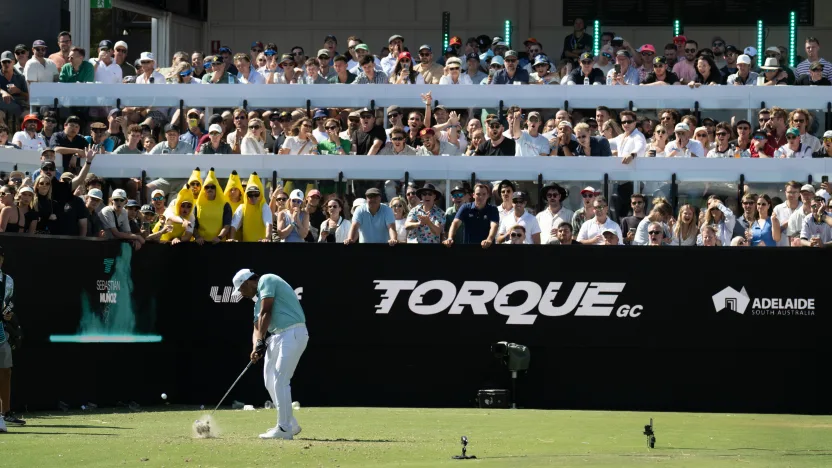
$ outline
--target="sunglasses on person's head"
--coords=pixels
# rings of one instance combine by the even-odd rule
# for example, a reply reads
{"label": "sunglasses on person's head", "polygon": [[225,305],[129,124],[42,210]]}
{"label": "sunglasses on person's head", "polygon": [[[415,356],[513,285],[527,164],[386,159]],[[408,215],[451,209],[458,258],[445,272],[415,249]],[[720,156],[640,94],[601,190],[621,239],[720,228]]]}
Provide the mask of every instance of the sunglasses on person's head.
{"label": "sunglasses on person's head", "polygon": [[22,183],[22,179],[20,178],[12,178],[11,181],[16,184],[18,184]]}
{"label": "sunglasses on person's head", "polygon": [[399,203],[394,204],[390,205],[392,209],[399,209],[403,208],[403,205]]}
{"label": "sunglasses on person's head", "polygon": [[769,117],[760,117],[758,120],[761,122],[767,122],[771,120],[771,118]]}
{"label": "sunglasses on person's head", "polygon": [[312,128],[312,125],[307,123],[303,123],[301,126],[301,127],[306,128]]}
{"label": "sunglasses on person's head", "polygon": [[666,134],[666,131],[664,130],[657,130],[653,132],[656,134]]}
{"label": "sunglasses on person's head", "polygon": [[263,52],[263,49],[257,48],[253,48],[252,47],[251,52],[255,53],[259,53]]}
{"label": "sunglasses on person's head", "polygon": [[807,121],[804,119],[793,119],[793,122],[796,123],[803,123]]}
{"label": "sunglasses on person's head", "polygon": [[154,62],[150,61],[140,61],[140,64],[143,65],[147,64],[151,64]]}
{"label": "sunglasses on person's head", "polygon": [[823,140],[823,142],[832,142],[832,137],[824,137]]}
{"label": "sunglasses on person's head", "polygon": [[498,64],[493,64],[488,68],[493,69],[501,69],[503,68],[502,65]]}
{"label": "sunglasses on person's head", "polygon": [[338,209],[341,207],[337,204],[332,204],[327,206],[328,209]]}
{"label": "sunglasses on person's head", "polygon": [[608,53],[604,52],[605,53],[601,53],[601,55],[609,59],[613,58],[612,57],[612,55]]}
{"label": "sunglasses on person's head", "polygon": [[642,51],[641,54],[643,56],[651,56],[656,54],[654,52],[646,51]]}
{"label": "sunglasses on person's head", "polygon": [[360,117],[361,119],[365,119],[365,120],[369,119],[373,119],[374,118],[373,114],[361,114]]}
{"label": "sunglasses on person's head", "polygon": [[288,201],[288,197],[278,197],[275,199],[279,202],[284,202]]}
{"label": "sunglasses on person's head", "polygon": [[631,205],[643,205],[645,202],[641,200],[636,200],[631,202]]}
{"label": "sunglasses on person's head", "polygon": [[712,47],[721,47],[725,45],[725,43],[720,41],[715,41],[717,42],[713,42]]}
{"label": "sunglasses on person's head", "polygon": [[163,196],[157,196],[152,198],[152,201],[164,201],[165,199],[165,197]]}
{"label": "sunglasses on person's head", "polygon": [[587,135],[578,135],[576,138],[580,140],[585,139],[589,136]]}
{"label": "sunglasses on person's head", "polygon": [[518,60],[514,58],[510,58],[508,59],[504,59],[504,62],[507,63],[514,63],[518,62]]}

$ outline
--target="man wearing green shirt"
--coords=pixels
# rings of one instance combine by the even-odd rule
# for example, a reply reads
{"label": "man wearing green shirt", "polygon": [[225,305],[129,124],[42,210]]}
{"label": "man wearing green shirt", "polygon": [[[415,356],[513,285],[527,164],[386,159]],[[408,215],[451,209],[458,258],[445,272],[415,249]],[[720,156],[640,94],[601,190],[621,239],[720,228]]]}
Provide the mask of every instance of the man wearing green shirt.
{"label": "man wearing green shirt", "polygon": [[95,73],[93,65],[85,60],[85,49],[78,47],[74,47],[70,50],[69,61],[61,69],[59,77],[59,82],[64,83],[86,83],[95,81],[94,76]]}
{"label": "man wearing green shirt", "polygon": [[202,79],[203,84],[238,84],[237,78],[226,71],[226,65],[223,60],[222,56],[216,56],[212,64],[212,71],[206,74]]}

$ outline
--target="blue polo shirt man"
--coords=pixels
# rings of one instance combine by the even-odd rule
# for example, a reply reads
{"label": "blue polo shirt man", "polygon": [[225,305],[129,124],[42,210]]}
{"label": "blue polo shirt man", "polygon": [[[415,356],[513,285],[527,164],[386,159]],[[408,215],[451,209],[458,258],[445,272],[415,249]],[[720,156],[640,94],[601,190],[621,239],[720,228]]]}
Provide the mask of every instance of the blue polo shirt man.
{"label": "blue polo shirt man", "polygon": [[376,188],[370,188],[365,193],[366,203],[357,209],[353,216],[353,220],[349,235],[345,242],[347,244],[354,242],[356,230],[358,232],[360,243],[394,243],[397,238],[395,227],[395,218],[392,210],[389,206],[381,204],[381,192]]}
{"label": "blue polo shirt man", "polygon": [[519,67],[519,60],[517,52],[512,50],[510,50],[505,53],[504,58],[505,68],[496,73],[492,82],[492,84],[515,84],[517,83],[528,84],[530,77],[528,72],[524,69]]}
{"label": "blue polo shirt man", "polygon": [[[450,246],[453,242],[453,238],[459,228],[464,226],[463,239],[463,244],[480,244],[486,248],[494,243],[500,220],[499,212],[495,206],[487,204],[490,193],[486,186],[478,184],[475,188],[473,202],[460,205],[452,224],[445,244]],[[487,246],[484,241],[490,241]]]}

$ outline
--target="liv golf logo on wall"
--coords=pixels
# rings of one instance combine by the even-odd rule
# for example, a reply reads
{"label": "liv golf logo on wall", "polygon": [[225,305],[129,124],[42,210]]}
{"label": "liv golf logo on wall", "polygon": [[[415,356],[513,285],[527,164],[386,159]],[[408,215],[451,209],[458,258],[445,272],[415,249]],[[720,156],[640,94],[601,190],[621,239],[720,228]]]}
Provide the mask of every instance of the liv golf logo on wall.
{"label": "liv golf logo on wall", "polygon": [[815,298],[779,298],[764,297],[751,298],[744,287],[739,291],[729,286],[711,297],[717,313],[727,311],[742,314],[748,313],[753,316],[815,316]]}

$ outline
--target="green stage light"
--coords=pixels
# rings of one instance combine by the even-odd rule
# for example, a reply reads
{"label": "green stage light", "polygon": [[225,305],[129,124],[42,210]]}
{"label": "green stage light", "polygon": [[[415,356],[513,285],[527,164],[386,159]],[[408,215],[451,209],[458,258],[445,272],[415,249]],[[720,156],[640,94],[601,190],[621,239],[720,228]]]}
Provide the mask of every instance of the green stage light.
{"label": "green stage light", "polygon": [[796,48],[796,41],[797,27],[796,12],[792,10],[789,14],[789,66],[793,68],[795,66]]}
{"label": "green stage light", "polygon": [[593,38],[593,55],[597,57],[600,52],[600,40],[601,32],[600,27],[600,23],[599,19],[594,21]]}
{"label": "green stage light", "polygon": [[511,20],[506,20],[505,23],[505,27],[504,38],[507,45],[510,50],[511,48],[511,42],[512,24]]}
{"label": "green stage light", "polygon": [[764,23],[761,19],[757,21],[757,66],[759,67],[763,65],[764,53],[764,46],[765,42],[764,33]]}
{"label": "green stage light", "polygon": [[673,34],[674,37],[679,36],[682,32],[680,19],[676,19],[674,20],[673,29],[674,33]]}
{"label": "green stage light", "polygon": [[442,13],[443,46],[443,55],[445,50],[449,46],[449,42],[450,34],[449,36],[450,28],[450,12],[446,12],[448,11]]}

